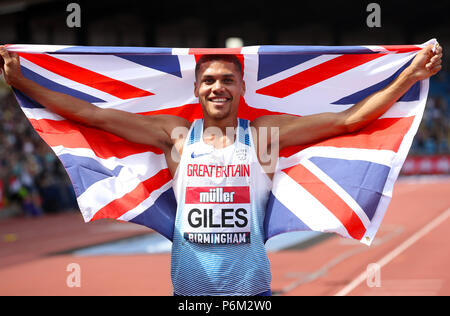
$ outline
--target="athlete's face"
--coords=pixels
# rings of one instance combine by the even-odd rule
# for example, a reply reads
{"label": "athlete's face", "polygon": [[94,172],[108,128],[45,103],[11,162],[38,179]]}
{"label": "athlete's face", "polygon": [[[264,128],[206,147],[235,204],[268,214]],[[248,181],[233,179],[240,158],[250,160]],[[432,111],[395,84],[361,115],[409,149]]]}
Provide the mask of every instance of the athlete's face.
{"label": "athlete's face", "polygon": [[202,64],[197,75],[197,79],[194,92],[195,96],[198,97],[203,110],[204,115],[216,120],[220,120],[229,117],[230,115],[237,116],[237,111],[240,98],[245,92],[245,84],[240,73],[235,65],[230,62],[217,60],[206,62]]}

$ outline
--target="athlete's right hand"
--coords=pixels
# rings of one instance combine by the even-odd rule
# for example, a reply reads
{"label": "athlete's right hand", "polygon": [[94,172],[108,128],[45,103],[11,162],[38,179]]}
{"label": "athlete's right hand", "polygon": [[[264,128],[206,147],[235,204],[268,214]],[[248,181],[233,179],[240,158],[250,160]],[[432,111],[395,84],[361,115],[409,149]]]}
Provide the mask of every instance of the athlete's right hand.
{"label": "athlete's right hand", "polygon": [[20,62],[19,55],[14,52],[8,52],[4,46],[0,46],[0,74],[3,73],[5,80],[8,85],[14,86],[17,81],[23,76],[20,69]]}

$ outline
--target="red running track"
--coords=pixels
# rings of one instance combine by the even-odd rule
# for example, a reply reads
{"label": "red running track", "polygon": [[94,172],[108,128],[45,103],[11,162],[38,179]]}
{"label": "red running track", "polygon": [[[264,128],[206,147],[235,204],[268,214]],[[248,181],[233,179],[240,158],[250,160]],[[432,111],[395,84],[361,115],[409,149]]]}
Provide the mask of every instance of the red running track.
{"label": "red running track", "polygon": [[[321,242],[305,249],[291,249],[269,254],[273,274],[272,288],[275,295],[411,295],[450,295],[450,210],[450,178],[421,178],[417,181],[400,181],[396,184],[392,201],[378,234],[371,247],[333,235]],[[147,233],[147,229],[137,225],[106,220],[84,224],[79,213],[67,213],[35,219],[9,219],[0,221],[0,295],[172,295],[170,277],[170,254],[78,257],[68,254],[56,254],[72,249]],[[66,269],[72,262],[80,266],[80,287],[70,287],[66,284],[71,272]],[[368,266],[380,268],[367,277],[366,273]]]}

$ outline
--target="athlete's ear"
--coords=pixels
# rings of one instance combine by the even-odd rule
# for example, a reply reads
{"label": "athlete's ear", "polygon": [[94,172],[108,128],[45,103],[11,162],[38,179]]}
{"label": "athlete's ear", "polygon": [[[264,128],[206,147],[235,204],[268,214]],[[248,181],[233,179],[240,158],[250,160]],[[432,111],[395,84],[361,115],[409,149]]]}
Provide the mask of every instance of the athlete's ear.
{"label": "athlete's ear", "polygon": [[244,80],[242,80],[242,90],[241,94],[243,97],[246,91],[246,85]]}
{"label": "athlete's ear", "polygon": [[197,85],[197,81],[194,81],[194,93],[195,97],[199,98],[198,97],[198,92]]}

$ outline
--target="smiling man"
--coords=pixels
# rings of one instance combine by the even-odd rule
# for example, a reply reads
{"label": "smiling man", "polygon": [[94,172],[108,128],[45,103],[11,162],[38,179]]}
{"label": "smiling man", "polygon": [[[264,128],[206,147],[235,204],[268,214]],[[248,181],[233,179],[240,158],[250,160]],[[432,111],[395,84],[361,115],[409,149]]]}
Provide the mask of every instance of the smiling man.
{"label": "smiling man", "polygon": [[[194,92],[196,97],[198,97],[203,110],[207,112],[207,117],[215,120],[226,126],[232,119],[237,117],[237,108],[241,96],[245,95],[245,83],[243,80],[243,74],[242,67],[238,59],[233,55],[204,55],[197,62],[195,71],[196,75],[196,79]],[[230,67],[232,63],[233,67]]]}
{"label": "smiling man", "polygon": [[[301,117],[286,115],[262,116],[250,122],[237,117],[240,98],[245,95],[245,85],[239,60],[234,55],[208,55],[201,57],[197,63],[194,93],[199,100],[203,113],[203,119],[190,122],[177,116],[165,115],[144,116],[113,109],[102,109],[80,99],[50,90],[26,78],[21,74],[18,56],[0,46],[1,63],[6,82],[35,100],[53,112],[71,120],[107,131],[133,142],[159,147],[163,151],[172,176],[175,196],[178,203],[173,240],[171,274],[175,295],[270,295],[270,266],[264,246],[264,231],[263,224],[266,206],[272,184],[272,168],[264,168],[260,147],[282,149],[289,146],[302,145],[358,130],[368,125],[384,113],[415,83],[436,74],[441,68],[442,47],[438,47],[434,52],[430,45],[420,51],[412,62],[393,82],[383,89],[374,93],[345,111],[337,113],[324,113]],[[277,134],[265,133],[268,128],[277,130]],[[259,139],[264,134],[269,136],[262,143]]]}

